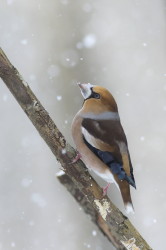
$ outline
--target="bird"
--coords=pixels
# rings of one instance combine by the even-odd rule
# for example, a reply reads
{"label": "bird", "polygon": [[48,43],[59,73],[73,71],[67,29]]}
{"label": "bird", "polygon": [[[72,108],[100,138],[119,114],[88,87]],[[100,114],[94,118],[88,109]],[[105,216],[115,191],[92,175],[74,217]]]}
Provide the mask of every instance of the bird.
{"label": "bird", "polygon": [[126,136],[121,123],[118,110],[118,107],[114,98],[110,91],[101,86],[93,85],[90,83],[78,83],[82,95],[84,99],[82,107],[75,116],[72,122],[71,130],[74,143],[75,143],[78,154],[71,163],[75,163],[78,159],[82,160],[89,170],[92,170],[109,184],[103,189],[103,194],[105,195],[110,184],[111,183],[115,183],[121,194],[125,207],[126,213],[134,213],[134,209],[130,192],[130,186],[136,188],[132,165],[129,152]]}

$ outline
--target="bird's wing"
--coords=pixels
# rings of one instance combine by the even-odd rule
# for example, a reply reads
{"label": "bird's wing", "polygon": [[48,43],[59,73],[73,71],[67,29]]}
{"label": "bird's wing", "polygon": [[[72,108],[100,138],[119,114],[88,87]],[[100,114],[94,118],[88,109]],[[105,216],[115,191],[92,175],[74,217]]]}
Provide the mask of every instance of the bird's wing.
{"label": "bird's wing", "polygon": [[[82,122],[84,140],[86,144],[92,152],[102,160],[118,178],[120,180],[125,180],[131,185],[135,188],[135,182],[133,174],[133,170],[128,149],[126,136],[119,120],[93,120],[89,118],[84,118]],[[91,136],[87,136],[87,132],[89,135]]]}

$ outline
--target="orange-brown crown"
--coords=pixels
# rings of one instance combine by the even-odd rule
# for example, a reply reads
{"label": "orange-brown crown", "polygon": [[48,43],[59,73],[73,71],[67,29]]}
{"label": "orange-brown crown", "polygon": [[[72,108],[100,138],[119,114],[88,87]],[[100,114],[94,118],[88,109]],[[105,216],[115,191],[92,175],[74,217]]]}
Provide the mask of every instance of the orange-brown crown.
{"label": "orange-brown crown", "polygon": [[[103,112],[109,111],[116,112],[118,111],[117,106],[117,105],[114,98],[110,92],[107,89],[100,86],[96,86],[92,85],[93,86],[91,89],[91,96],[90,96],[86,99],[85,99],[83,107],[85,112],[92,112],[97,114]],[[98,98],[95,98],[95,93],[98,94]]]}

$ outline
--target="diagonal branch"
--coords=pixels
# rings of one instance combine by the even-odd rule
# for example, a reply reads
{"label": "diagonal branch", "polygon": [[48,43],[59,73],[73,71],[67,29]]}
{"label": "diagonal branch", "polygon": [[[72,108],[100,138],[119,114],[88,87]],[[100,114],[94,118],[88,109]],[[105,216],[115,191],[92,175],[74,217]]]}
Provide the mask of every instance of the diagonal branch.
{"label": "diagonal branch", "polygon": [[76,164],[68,164],[76,153],[74,149],[67,143],[63,135],[58,129],[47,112],[33,93],[29,87],[24,81],[17,70],[10,62],[2,50],[0,48],[0,76],[20,105],[49,147],[61,165],[65,172],[57,178],[64,184],[70,192],[76,199],[88,214],[90,214],[93,221],[98,225],[100,229],[108,238],[117,249],[130,249],[137,250],[142,249],[147,250],[151,249],[139,233],[130,222],[109,199],[107,196],[103,198],[101,189],[95,181],[90,175],[82,161],[79,160]]}

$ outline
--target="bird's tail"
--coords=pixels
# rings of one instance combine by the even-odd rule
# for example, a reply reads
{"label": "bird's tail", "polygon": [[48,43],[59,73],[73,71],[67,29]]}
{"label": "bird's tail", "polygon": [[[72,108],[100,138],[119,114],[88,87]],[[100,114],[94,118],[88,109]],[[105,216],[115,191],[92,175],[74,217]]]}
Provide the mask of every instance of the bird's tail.
{"label": "bird's tail", "polygon": [[125,209],[127,214],[131,213],[134,214],[134,208],[132,202],[126,202],[128,203],[124,203]]}
{"label": "bird's tail", "polygon": [[132,203],[130,191],[130,187],[128,183],[125,181],[121,181],[123,182],[119,183],[120,190],[124,204],[125,208],[127,214],[132,213],[134,213],[134,208]]}

